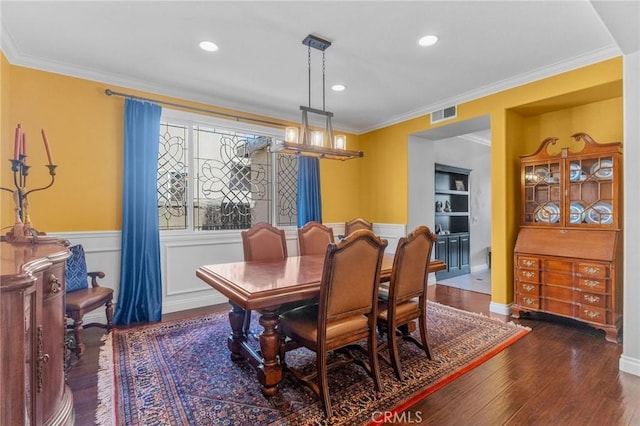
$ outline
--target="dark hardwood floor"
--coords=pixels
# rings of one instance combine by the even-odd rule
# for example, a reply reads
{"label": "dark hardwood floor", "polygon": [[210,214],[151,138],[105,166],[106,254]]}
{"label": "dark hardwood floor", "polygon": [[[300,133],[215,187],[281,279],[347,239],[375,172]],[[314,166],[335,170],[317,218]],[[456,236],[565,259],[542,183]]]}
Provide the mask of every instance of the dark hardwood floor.
{"label": "dark hardwood floor", "polygon": [[[460,377],[399,415],[393,416],[389,412],[387,424],[484,425],[640,425],[640,377],[620,372],[617,367],[623,346],[607,342],[603,333],[576,322],[547,317],[542,319],[521,318],[515,321],[532,328],[532,332],[480,366]],[[81,426],[94,424],[97,401],[97,373],[100,341],[103,329],[86,329],[85,334],[86,352],[80,360],[73,358],[67,381],[73,392],[76,424]],[[479,312],[506,320],[510,318],[489,313],[490,296],[445,286],[430,286],[430,300],[469,311]],[[172,320],[215,311],[228,310],[227,304],[164,315],[162,320]]]}

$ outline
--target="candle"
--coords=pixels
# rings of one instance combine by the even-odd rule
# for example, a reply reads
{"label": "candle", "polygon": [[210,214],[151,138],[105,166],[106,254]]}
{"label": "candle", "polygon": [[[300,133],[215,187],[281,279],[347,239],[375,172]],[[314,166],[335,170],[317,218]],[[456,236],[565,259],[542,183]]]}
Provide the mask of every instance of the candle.
{"label": "candle", "polygon": [[26,135],[27,134],[23,133],[21,135],[21,155],[26,157]]}
{"label": "candle", "polygon": [[18,124],[15,131],[15,135],[14,154],[14,158],[15,160],[19,160],[19,156],[21,148],[21,128],[20,124]]}
{"label": "candle", "polygon": [[49,165],[54,165],[53,160],[50,148],[45,131],[42,129],[41,131],[48,159]]}

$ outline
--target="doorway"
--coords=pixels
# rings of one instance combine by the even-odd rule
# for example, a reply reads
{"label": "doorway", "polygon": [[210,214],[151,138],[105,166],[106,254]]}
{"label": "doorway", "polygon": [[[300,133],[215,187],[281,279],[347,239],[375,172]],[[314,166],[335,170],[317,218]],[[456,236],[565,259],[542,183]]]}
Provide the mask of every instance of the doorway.
{"label": "doorway", "polygon": [[491,285],[490,276],[491,217],[491,136],[489,115],[445,125],[409,136],[408,175],[408,230],[425,223],[432,231],[436,231],[436,217],[435,176],[436,164],[444,164],[470,170],[468,187],[469,197],[469,214],[470,264],[469,273],[446,279],[437,279],[437,283],[489,294]]}

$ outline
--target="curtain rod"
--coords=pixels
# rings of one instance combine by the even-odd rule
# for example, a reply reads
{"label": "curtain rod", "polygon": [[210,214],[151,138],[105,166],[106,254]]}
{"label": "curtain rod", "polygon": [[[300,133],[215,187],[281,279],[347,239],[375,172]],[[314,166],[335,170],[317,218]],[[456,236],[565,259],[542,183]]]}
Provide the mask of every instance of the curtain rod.
{"label": "curtain rod", "polygon": [[185,109],[217,115],[232,118],[238,121],[244,120],[259,123],[273,125],[279,127],[286,127],[284,124],[250,117],[243,116],[200,108],[187,105],[138,96],[119,92],[111,91],[113,90],[107,88],[104,93],[108,96],[119,96],[139,100],[153,102]]}

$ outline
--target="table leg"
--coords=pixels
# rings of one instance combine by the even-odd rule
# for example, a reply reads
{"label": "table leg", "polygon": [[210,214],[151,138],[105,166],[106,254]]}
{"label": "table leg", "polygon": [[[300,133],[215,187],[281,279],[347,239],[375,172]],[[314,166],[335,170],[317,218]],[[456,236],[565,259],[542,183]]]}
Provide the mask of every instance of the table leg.
{"label": "table leg", "polygon": [[228,337],[227,344],[231,354],[230,358],[234,361],[240,361],[245,359],[242,353],[242,344],[246,341],[246,337],[243,331],[243,327],[245,315],[245,310],[231,301],[228,302],[231,304],[231,309],[229,312],[229,319],[232,331],[232,334]]}
{"label": "table leg", "polygon": [[259,322],[263,326],[263,331],[259,338],[261,354],[263,359],[262,364],[258,366],[257,371],[258,378],[262,386],[262,394],[268,397],[277,394],[277,386],[282,379],[282,367],[278,361],[277,357],[280,343],[280,334],[278,330],[279,320],[278,311],[274,309],[272,310],[262,310]]}

